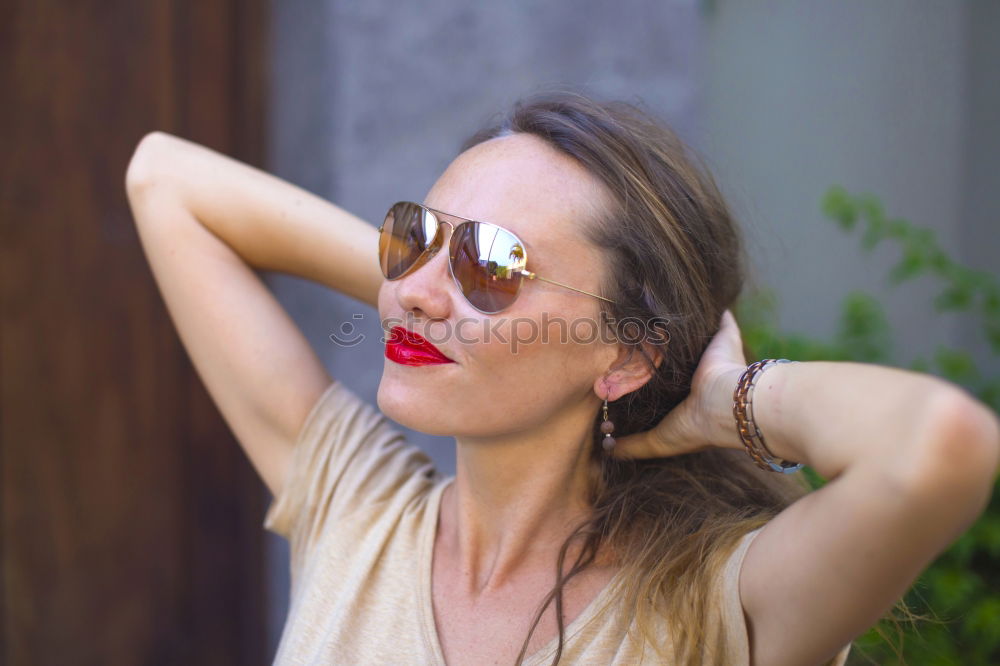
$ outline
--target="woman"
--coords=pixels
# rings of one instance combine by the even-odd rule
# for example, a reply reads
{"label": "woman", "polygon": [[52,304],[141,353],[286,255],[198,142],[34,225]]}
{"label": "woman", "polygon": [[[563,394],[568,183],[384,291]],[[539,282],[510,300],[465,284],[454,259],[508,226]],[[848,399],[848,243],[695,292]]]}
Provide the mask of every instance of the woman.
{"label": "woman", "polygon": [[[181,337],[211,394],[274,497],[264,524],[292,541],[292,604],[277,663],[697,663],[794,665],[844,662],[850,642],[889,610],[926,565],[973,521],[987,503],[1000,454],[1000,436],[994,415],[956,386],[922,374],[854,363],[746,363],[736,323],[729,312],[742,284],[739,235],[714,183],[671,132],[631,107],[557,93],[520,103],[502,123],[475,136],[422,202],[394,204],[379,232],[335,206],[270,176],[183,140],[154,132],[141,142],[127,172],[127,188],[145,251]],[[388,334],[377,411],[330,377],[303,337],[251,269],[277,270],[305,277],[377,306]],[[457,473],[445,480],[384,416],[418,430],[456,438]],[[810,465],[832,482],[809,494],[785,472],[797,469],[793,461]]]}

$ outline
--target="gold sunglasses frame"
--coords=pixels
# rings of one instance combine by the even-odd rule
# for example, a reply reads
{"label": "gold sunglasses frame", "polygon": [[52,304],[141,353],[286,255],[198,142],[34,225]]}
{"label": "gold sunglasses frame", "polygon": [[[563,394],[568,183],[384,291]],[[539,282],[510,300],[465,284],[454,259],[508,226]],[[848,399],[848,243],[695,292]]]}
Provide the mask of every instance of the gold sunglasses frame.
{"label": "gold sunglasses frame", "polygon": [[[439,226],[443,224],[449,226],[453,236],[458,226],[468,222],[498,229],[512,236],[517,242],[522,250],[521,265],[526,266],[528,259],[525,244],[517,234],[497,224],[466,218],[438,210],[415,202],[399,201],[392,205],[386,215],[386,219],[398,205],[411,205],[432,214]],[[431,244],[425,249],[414,263],[398,276],[387,280],[398,280],[408,275],[424,264],[445,246],[444,235],[439,233],[437,230]],[[604,297],[537,274],[524,268],[514,269],[528,280],[539,280],[599,299],[614,305],[613,300]],[[447,244],[449,248],[449,258],[448,265],[453,281],[461,288],[455,275],[453,266],[454,256],[450,254],[450,237]],[[513,302],[495,313],[482,310],[470,301],[463,291],[463,296],[470,306],[484,314],[497,314],[512,306]],[[450,218],[461,221],[457,225],[441,218]],[[379,228],[380,238],[385,226],[385,218]],[[520,286],[514,300],[520,295]]]}

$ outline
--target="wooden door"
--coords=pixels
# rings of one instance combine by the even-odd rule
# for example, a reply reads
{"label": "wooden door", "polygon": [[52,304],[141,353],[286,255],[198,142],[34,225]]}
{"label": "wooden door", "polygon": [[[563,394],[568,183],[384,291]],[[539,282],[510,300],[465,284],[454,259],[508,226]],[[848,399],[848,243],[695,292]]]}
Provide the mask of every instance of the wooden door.
{"label": "wooden door", "polygon": [[0,309],[0,517],[1,660],[7,664],[266,664],[263,564],[262,485],[196,376],[173,328],[142,253],[124,194],[124,173],[133,149],[145,132],[161,128],[262,165],[266,14],[263,0],[183,0],[152,2],[129,0],[7,0],[0,9],[0,132]]}

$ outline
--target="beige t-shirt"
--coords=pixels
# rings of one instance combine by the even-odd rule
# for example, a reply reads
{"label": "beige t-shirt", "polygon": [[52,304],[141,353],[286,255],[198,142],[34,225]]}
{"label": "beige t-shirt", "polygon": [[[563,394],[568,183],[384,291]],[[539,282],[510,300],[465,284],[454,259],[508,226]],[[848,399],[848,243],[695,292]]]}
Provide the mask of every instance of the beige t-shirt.
{"label": "beige t-shirt", "polygon": [[[265,514],[264,527],[289,539],[291,558],[291,603],[274,664],[282,666],[296,664],[445,664],[435,626],[431,600],[431,559],[442,491],[454,477],[442,478],[426,454],[412,444],[376,409],[335,380],[314,405],[298,437],[285,483]],[[614,607],[616,578],[566,627],[562,664],[654,664],[651,648],[645,650],[620,627]],[[756,530],[746,535],[732,554],[713,593],[714,621],[706,636],[719,636],[718,645],[706,646],[712,653],[727,655],[726,662],[735,665],[749,664],[748,640],[738,587],[739,566]],[[526,659],[525,665],[538,666],[551,663],[557,643],[556,638]],[[829,664],[840,666],[845,662],[849,645]]]}

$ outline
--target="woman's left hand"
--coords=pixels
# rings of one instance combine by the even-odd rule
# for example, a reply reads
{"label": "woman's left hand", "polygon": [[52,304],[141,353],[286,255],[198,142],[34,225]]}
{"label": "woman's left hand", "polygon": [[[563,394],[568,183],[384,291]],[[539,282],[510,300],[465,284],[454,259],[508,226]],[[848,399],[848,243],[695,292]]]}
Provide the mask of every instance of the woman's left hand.
{"label": "woman's left hand", "polygon": [[741,445],[732,410],[733,400],[732,396],[740,375],[747,369],[739,328],[731,312],[726,309],[721,319],[720,328],[706,349],[693,375],[691,392],[688,397],[672,410],[651,430],[619,438],[613,452],[616,457],[631,458],[667,457],[693,452],[714,446],[733,448]]}

